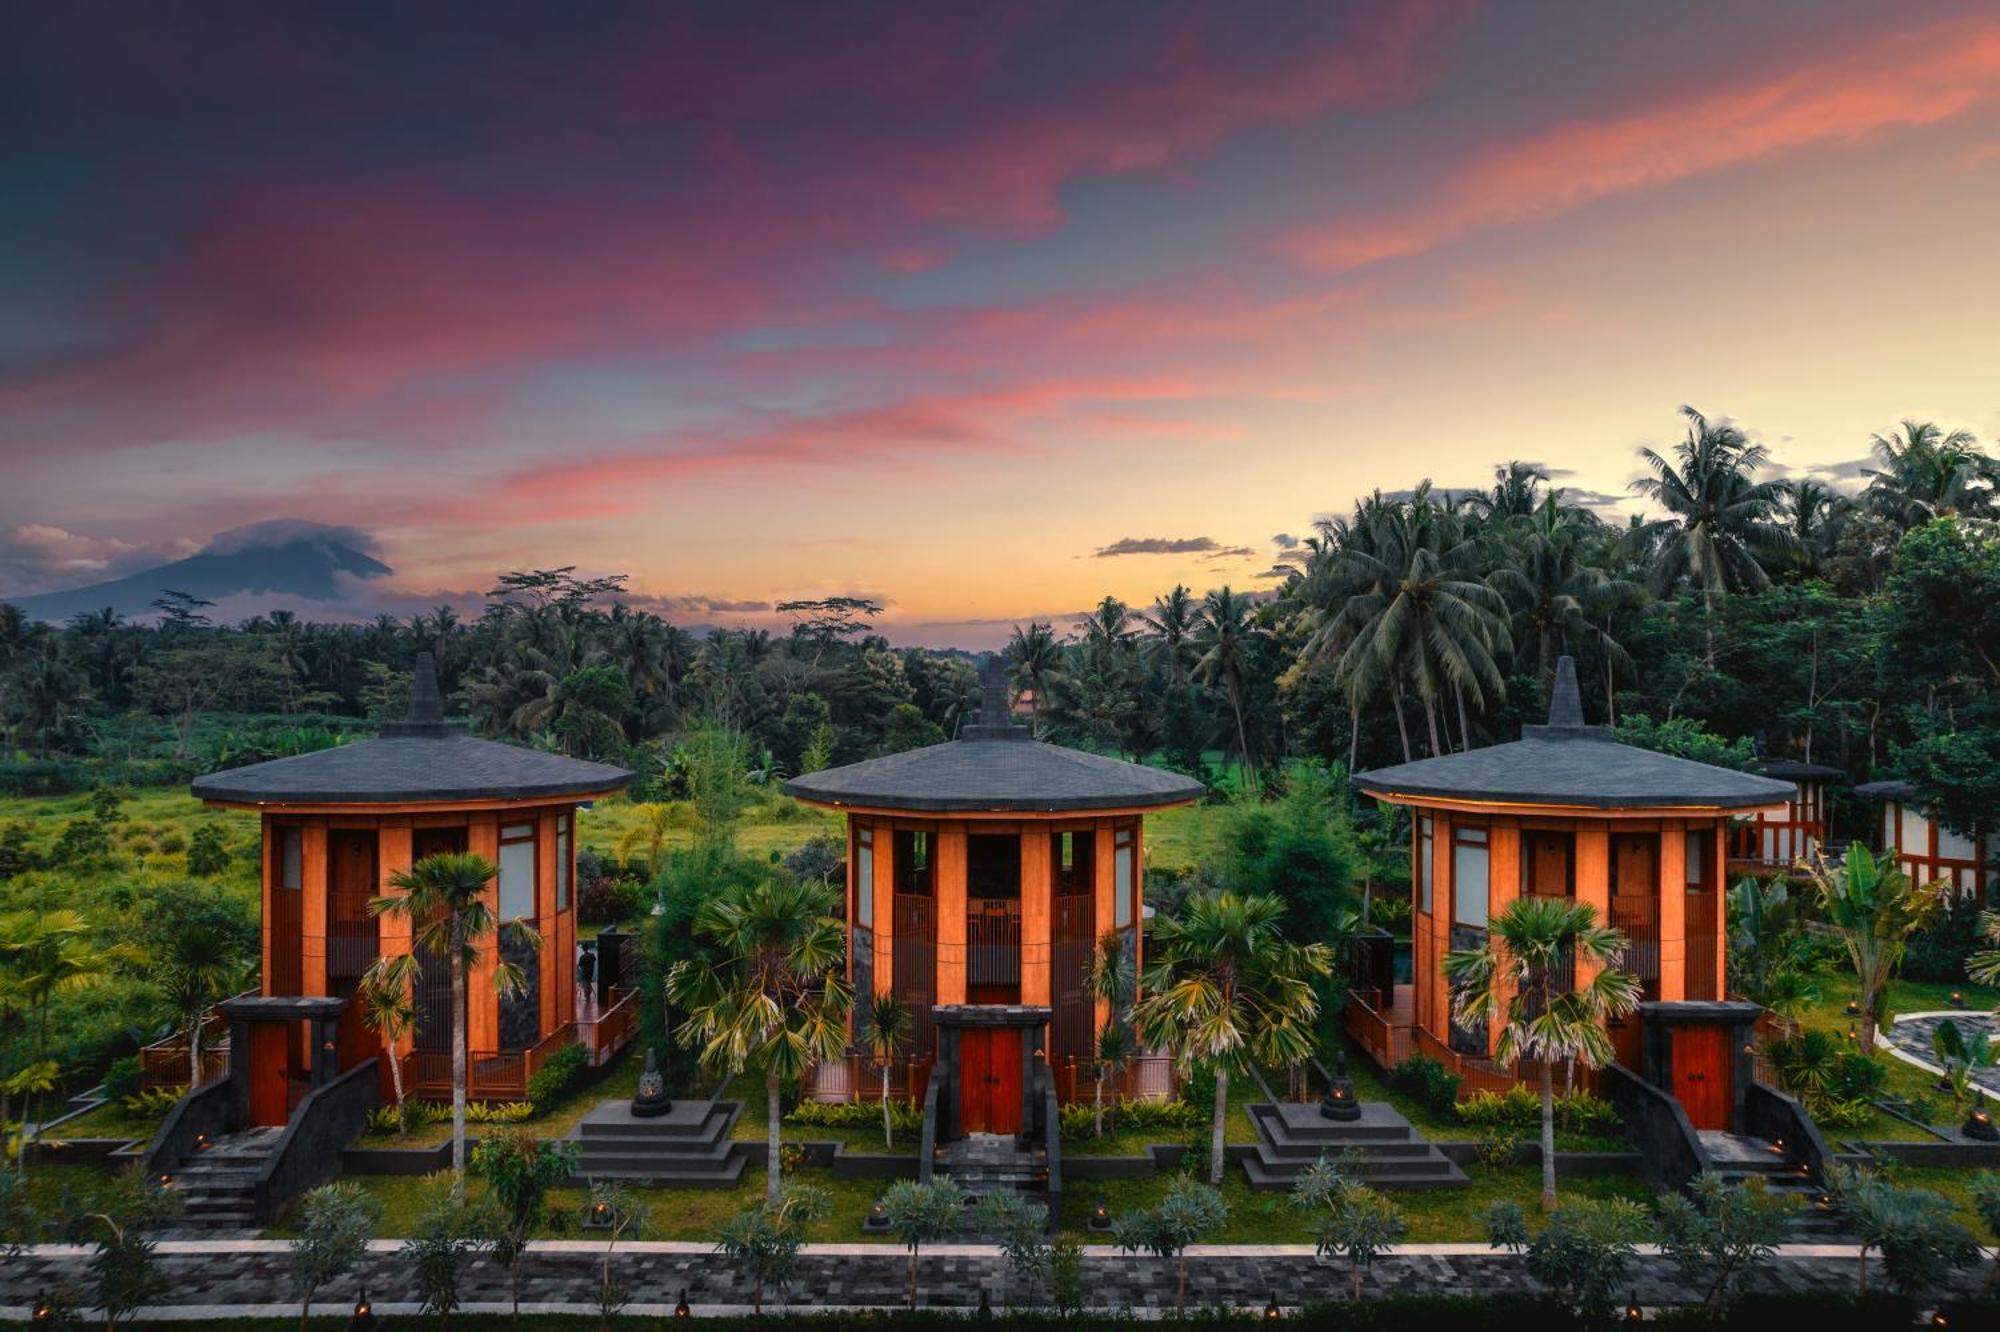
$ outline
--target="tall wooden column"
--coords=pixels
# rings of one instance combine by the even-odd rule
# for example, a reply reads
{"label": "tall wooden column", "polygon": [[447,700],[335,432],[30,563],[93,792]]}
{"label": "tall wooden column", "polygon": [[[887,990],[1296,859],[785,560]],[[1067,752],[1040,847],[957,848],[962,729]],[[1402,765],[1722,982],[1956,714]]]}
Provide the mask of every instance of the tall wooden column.
{"label": "tall wooden column", "polygon": [[301,830],[301,939],[300,994],[304,996],[323,996],[328,994],[327,938],[329,909],[328,830],[326,817],[320,816],[306,819]]}
{"label": "tall wooden column", "polygon": [[[378,874],[377,895],[382,896],[400,896],[401,892],[390,883],[393,875],[407,872],[413,864],[413,827],[410,818],[384,819],[378,828],[377,857]],[[378,955],[385,958],[408,956],[411,951],[415,923],[405,914],[391,913],[376,917]],[[405,1059],[414,1047],[414,1033],[406,1033],[396,1044],[395,1057]],[[386,1064],[380,1069],[384,1098],[393,1097],[394,1084]]]}
{"label": "tall wooden column", "polygon": [[[1090,834],[1078,833],[1077,836],[1090,835],[1093,839],[1093,917],[1096,933],[1100,936],[1107,930],[1112,929],[1116,920],[1114,848],[1114,834],[1108,823],[1100,823]],[[1097,1026],[1101,1029],[1110,1017],[1109,1002],[1100,998],[1095,1005]]]}
{"label": "tall wooden column", "polygon": [[[499,1025],[498,1002],[494,989],[494,977],[498,959],[497,937],[490,936],[479,945],[467,981],[467,1015],[468,1049],[472,1051],[493,1051],[499,1049]],[[494,864],[498,864],[498,821],[495,813],[473,813],[467,832],[467,850]],[[487,885],[482,895],[487,911],[499,918],[497,874]]]}
{"label": "tall wooden column", "polygon": [[[260,922],[261,948],[260,993],[265,996],[273,995],[275,914],[273,894],[282,871],[278,831],[269,815],[265,814],[260,818],[262,862]],[[234,1047],[247,1050],[247,1045]]]}
{"label": "tall wooden column", "polygon": [[[1608,827],[1603,820],[1591,819],[1578,821],[1575,834],[1576,866],[1576,901],[1594,907],[1596,922],[1600,925],[1610,924],[1610,844]],[[1580,987],[1593,979],[1599,969],[1587,960],[1579,957],[1576,967],[1576,982]]]}
{"label": "tall wooden column", "polygon": [[538,1030],[546,1038],[563,1025],[564,992],[573,973],[572,958],[566,953],[555,906],[556,884],[556,809],[544,808],[535,812],[536,836],[536,886],[532,906],[534,925],[544,942],[535,959],[538,978]]}
{"label": "tall wooden column", "polygon": [[1674,820],[1663,820],[1659,837],[1658,871],[1659,997],[1661,1001],[1678,1001],[1687,998],[1688,933],[1686,915],[1687,892],[1686,825]]}
{"label": "tall wooden column", "polygon": [[[1521,867],[1521,830],[1515,822],[1496,819],[1488,823],[1488,924],[1520,895]],[[1495,1048],[1504,1022],[1499,1013],[1489,1023],[1488,1050]],[[1498,989],[1503,1006],[1514,995],[1513,983],[1508,979]]]}
{"label": "tall wooden column", "polygon": [[894,905],[895,839],[892,826],[885,820],[873,824],[873,902],[875,923],[873,984],[876,994],[894,993],[893,972],[895,921]]}
{"label": "tall wooden column", "polygon": [[1047,1005],[1051,1003],[1051,955],[1053,939],[1053,879],[1049,837],[1039,823],[1027,823],[1019,838],[1021,925],[1020,1001],[1026,1005]]}
{"label": "tall wooden column", "polygon": [[936,1002],[944,1006],[967,1003],[967,895],[968,891],[967,832],[963,824],[940,825],[933,833],[932,863],[934,880],[936,949],[935,954]]}

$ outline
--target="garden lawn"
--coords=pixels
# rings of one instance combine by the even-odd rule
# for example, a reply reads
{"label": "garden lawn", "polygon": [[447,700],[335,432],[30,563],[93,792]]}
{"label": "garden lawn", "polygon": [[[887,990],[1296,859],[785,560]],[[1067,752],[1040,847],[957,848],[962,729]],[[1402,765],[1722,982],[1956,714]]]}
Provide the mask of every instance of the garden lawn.
{"label": "garden lawn", "polygon": [[[1358,1100],[1386,1102],[1406,1117],[1420,1134],[1434,1141],[1468,1142],[1479,1138],[1480,1126],[1467,1123],[1454,1112],[1441,1112],[1389,1084],[1357,1046],[1344,1033],[1339,1037],[1346,1052],[1349,1075],[1354,1079]],[[1622,1137],[1587,1134],[1558,1127],[1556,1138],[1558,1151],[1617,1152],[1631,1149]],[[1519,1130],[1526,1142],[1538,1142],[1539,1124]]]}
{"label": "garden lawn", "polygon": [[59,1141],[114,1138],[150,1140],[164,1119],[165,1114],[135,1114],[114,1101],[108,1101],[82,1115],[45,1130],[42,1136],[45,1141]]}
{"label": "garden lawn", "polygon": [[[1893,980],[1887,985],[1886,1015],[1951,1009],[1950,994],[1958,989],[1968,1012],[1986,1012],[2000,1005],[2000,991],[1969,983]],[[1885,1091],[1910,1099],[1928,1102],[1932,1107],[1931,1121],[1941,1127],[1952,1127],[1962,1121],[1965,1110],[1953,1108],[1948,1093],[1938,1091],[1936,1077],[1886,1053],[1879,1040],[1875,1059],[1886,1069]],[[1858,1000],[1858,985],[1852,975],[1845,970],[1816,972],[1814,979],[1821,995],[1801,1017],[1802,1025],[1841,1036],[1855,1023],[1845,1012],[1847,1002]],[[1878,1110],[1866,1126],[1826,1130],[1828,1137],[1858,1142],[1923,1140],[1925,1135],[1908,1123]]]}
{"label": "garden lawn", "polygon": [[[610,1067],[603,1071],[603,1076],[546,1113],[515,1123],[495,1125],[468,1121],[467,1135],[474,1138],[499,1130],[517,1129],[547,1140],[566,1137],[586,1115],[602,1101],[636,1096],[638,1078],[643,1066],[643,1055],[638,1053],[636,1043],[622,1052]],[[441,1119],[415,1127],[405,1138],[392,1131],[365,1133],[360,1145],[368,1147],[424,1147],[448,1141],[451,1135],[450,1101],[436,1103]]]}

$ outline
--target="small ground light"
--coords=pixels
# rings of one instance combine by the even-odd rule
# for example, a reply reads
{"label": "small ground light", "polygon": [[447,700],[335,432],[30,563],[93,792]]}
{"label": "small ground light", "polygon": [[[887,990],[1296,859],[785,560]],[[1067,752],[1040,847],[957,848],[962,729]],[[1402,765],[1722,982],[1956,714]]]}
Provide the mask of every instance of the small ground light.
{"label": "small ground light", "polygon": [[38,1324],[49,1324],[54,1322],[56,1315],[54,1307],[46,1299],[37,1303],[32,1311],[31,1322]]}
{"label": "small ground light", "polygon": [[1851,1025],[1846,1032],[1846,1039],[1850,1041],[1855,1041],[1859,1038],[1856,1029]]}
{"label": "small ground light", "polygon": [[1850,1017],[1858,1017],[1860,1013],[1858,1002],[1851,999],[1846,1005],[1845,1010],[1846,1015]]}
{"label": "small ground light", "polygon": [[356,1304],[349,1325],[350,1332],[360,1332],[364,1329],[374,1329],[377,1325],[372,1309],[372,1305],[364,1291]]}
{"label": "small ground light", "polygon": [[865,1233],[885,1233],[889,1227],[889,1220],[886,1208],[882,1202],[878,1200],[871,1204],[862,1226]]}
{"label": "small ground light", "polygon": [[1636,1298],[1635,1291],[1628,1301],[1624,1316],[1626,1322],[1638,1322],[1643,1321],[1643,1311]]}
{"label": "small ground light", "polygon": [[680,1291],[677,1303],[674,1310],[674,1318],[678,1320],[684,1320],[692,1318],[692,1311],[687,1299],[686,1288],[682,1287]]}
{"label": "small ground light", "polygon": [[1963,997],[1961,991],[1955,990],[1950,993],[1950,1001],[1953,1007],[1963,1007]]}
{"label": "small ground light", "polygon": [[1112,1221],[1108,1203],[1100,1195],[1093,1207],[1087,1225],[1088,1231],[1101,1233],[1112,1229]]}
{"label": "small ground light", "polygon": [[1274,1290],[1264,1312],[1264,1318],[1268,1321],[1281,1319],[1281,1310],[1276,1299]]}

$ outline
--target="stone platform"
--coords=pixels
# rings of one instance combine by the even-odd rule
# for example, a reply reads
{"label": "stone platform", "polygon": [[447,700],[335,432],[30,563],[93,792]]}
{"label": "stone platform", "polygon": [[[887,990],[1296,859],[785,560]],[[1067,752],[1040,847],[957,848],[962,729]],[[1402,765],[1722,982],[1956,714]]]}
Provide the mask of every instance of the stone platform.
{"label": "stone platform", "polygon": [[742,1110],[738,1101],[679,1100],[665,1116],[642,1118],[632,1114],[629,1100],[602,1103],[585,1116],[572,1136],[581,1145],[578,1179],[615,1179],[630,1183],[679,1188],[733,1188],[740,1178],[747,1158],[729,1135]]}
{"label": "stone platform", "polygon": [[1383,1102],[1362,1102],[1359,1120],[1335,1121],[1321,1116],[1317,1103],[1253,1103],[1247,1110],[1260,1135],[1254,1152],[1242,1162],[1252,1188],[1268,1191],[1290,1190],[1300,1174],[1323,1157],[1372,1187],[1388,1190],[1454,1188],[1469,1184],[1464,1172],[1418,1132],[1401,1113]]}

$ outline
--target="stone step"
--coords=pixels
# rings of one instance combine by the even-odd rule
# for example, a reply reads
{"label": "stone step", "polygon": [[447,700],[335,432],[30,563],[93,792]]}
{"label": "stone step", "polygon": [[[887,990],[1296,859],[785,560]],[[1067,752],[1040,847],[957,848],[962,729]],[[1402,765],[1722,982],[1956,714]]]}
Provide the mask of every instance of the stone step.
{"label": "stone step", "polygon": [[[1465,1187],[1469,1182],[1463,1171],[1453,1162],[1439,1154],[1419,1171],[1382,1175],[1359,1169],[1353,1173],[1373,1185],[1392,1190],[1422,1190]],[[1242,1164],[1251,1187],[1256,1190],[1269,1192],[1290,1191],[1296,1182],[1298,1171],[1294,1169],[1272,1168],[1254,1156],[1243,1160]]]}
{"label": "stone step", "polygon": [[1274,1139],[1321,1144],[1354,1144],[1419,1140],[1409,1122],[1390,1107],[1376,1103],[1363,1103],[1361,1119],[1353,1121],[1334,1121],[1320,1115],[1316,1104],[1285,1103],[1281,1105],[1258,1103],[1249,1107],[1249,1113],[1261,1132]]}
{"label": "stone step", "polygon": [[1308,1165],[1323,1158],[1332,1163],[1344,1159],[1387,1159],[1429,1156],[1434,1149],[1430,1143],[1418,1140],[1377,1141],[1339,1144],[1266,1139],[1260,1145],[1266,1147],[1273,1157],[1298,1161]]}
{"label": "stone step", "polygon": [[652,1185],[671,1188],[705,1188],[727,1189],[737,1187],[748,1159],[738,1153],[729,1157],[717,1170],[683,1173],[665,1172],[653,1167],[641,1168],[618,1167],[578,1171],[580,1176],[587,1179],[620,1180],[639,1185]]}
{"label": "stone step", "polygon": [[725,1143],[705,1151],[694,1153],[666,1153],[634,1151],[587,1150],[579,1156],[578,1174],[588,1175],[606,1170],[631,1169],[651,1169],[673,1172],[696,1172],[719,1168],[739,1154],[734,1143]]}
{"label": "stone step", "polygon": [[704,1102],[678,1103],[667,1116],[656,1118],[634,1118],[629,1112],[629,1102],[613,1102],[597,1107],[578,1124],[577,1137],[586,1141],[601,1137],[658,1140],[693,1139],[713,1140],[728,1135],[743,1110],[739,1102],[724,1102],[711,1106]]}

